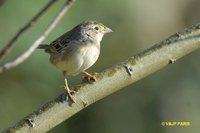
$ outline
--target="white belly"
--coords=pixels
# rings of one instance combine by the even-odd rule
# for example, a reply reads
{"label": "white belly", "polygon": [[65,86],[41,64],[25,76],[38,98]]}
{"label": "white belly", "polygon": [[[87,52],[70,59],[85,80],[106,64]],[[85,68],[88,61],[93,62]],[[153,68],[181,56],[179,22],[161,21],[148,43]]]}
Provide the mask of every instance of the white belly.
{"label": "white belly", "polygon": [[91,47],[85,46],[72,52],[74,54],[70,54],[66,57],[68,58],[61,59],[60,56],[58,59],[55,54],[55,56],[54,56],[50,59],[52,63],[53,64],[58,68],[63,71],[66,71],[66,74],[69,75],[76,75],[92,66],[97,60],[99,56],[100,52],[100,50],[98,46],[90,46]]}
{"label": "white belly", "polygon": [[93,47],[82,49],[85,51],[84,54],[83,59],[84,61],[80,69],[82,70],[80,71],[83,71],[87,69],[93,65],[97,60],[99,56],[100,53],[100,49],[96,46],[91,46]]}

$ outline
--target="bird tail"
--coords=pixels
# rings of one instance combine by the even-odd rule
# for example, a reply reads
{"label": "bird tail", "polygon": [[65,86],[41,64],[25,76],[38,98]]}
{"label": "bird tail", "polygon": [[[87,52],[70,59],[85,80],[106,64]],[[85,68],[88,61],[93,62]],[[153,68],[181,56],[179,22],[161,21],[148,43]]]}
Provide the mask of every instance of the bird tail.
{"label": "bird tail", "polygon": [[49,47],[50,45],[45,44],[41,44],[36,48],[40,49],[44,49],[46,51],[44,52],[51,53],[51,51]]}
{"label": "bird tail", "polygon": [[45,44],[41,44],[36,48],[40,49],[44,49],[45,52],[51,54],[52,52],[53,54],[55,50],[53,49],[52,49],[51,45]]}
{"label": "bird tail", "polygon": [[38,47],[38,49],[42,49],[47,50],[49,47],[49,45],[45,44],[40,44]]}

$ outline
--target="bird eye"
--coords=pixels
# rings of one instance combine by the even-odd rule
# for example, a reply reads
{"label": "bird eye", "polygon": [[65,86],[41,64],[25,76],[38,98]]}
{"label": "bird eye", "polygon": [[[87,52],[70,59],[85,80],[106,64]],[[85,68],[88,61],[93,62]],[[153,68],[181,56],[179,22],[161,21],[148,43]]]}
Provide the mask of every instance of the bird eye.
{"label": "bird eye", "polygon": [[100,29],[98,27],[94,27],[94,29],[98,31]]}

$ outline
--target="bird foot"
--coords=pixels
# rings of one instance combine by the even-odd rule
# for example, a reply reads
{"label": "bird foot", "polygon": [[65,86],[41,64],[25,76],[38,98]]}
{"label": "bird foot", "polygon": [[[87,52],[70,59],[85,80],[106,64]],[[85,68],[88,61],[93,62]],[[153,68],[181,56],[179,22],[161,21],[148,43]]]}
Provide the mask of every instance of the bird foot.
{"label": "bird foot", "polygon": [[83,81],[89,82],[92,81],[94,81],[92,82],[97,81],[97,76],[96,78],[97,74],[98,73],[91,74],[86,72],[82,72],[83,76],[82,82]]}
{"label": "bird foot", "polygon": [[68,87],[65,86],[64,88],[67,94],[67,101],[69,101],[69,100],[73,103],[75,103],[75,101],[72,95],[75,93],[76,93],[76,91],[68,88]]}

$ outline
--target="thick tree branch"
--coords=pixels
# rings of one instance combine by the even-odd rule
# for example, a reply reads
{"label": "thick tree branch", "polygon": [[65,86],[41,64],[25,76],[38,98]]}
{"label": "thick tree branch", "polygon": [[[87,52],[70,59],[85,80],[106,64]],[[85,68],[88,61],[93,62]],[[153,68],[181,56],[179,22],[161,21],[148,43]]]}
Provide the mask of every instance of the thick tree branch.
{"label": "thick tree branch", "polygon": [[59,96],[53,100],[50,101],[17,123],[3,132],[14,131],[22,133],[28,132],[31,133],[45,132],[49,130],[65,120],[72,116],[79,111],[91,104],[119,90],[128,85],[133,83],[162,68],[172,63],[178,59],[200,48],[200,24],[198,24],[186,29],[182,32],[177,33],[165,40],[144,51],[117,65],[109,69],[108,69],[97,75],[97,81],[91,84],[83,83],[73,88],[79,92],[73,95],[73,96],[76,101],[71,107],[66,100],[66,94],[64,93]]}
{"label": "thick tree branch", "polygon": [[18,65],[25,61],[35,50],[44,40],[55,27],[61,19],[73,4],[76,1],[74,0],[68,0],[58,14],[55,18],[50,24],[42,35],[31,45],[27,51],[26,51],[21,55],[14,60],[5,64],[1,66],[0,67],[0,73],[10,69],[17,66]]}
{"label": "thick tree branch", "polygon": [[[50,0],[42,9],[42,10],[37,13],[25,26],[21,28],[13,38],[0,50],[0,60],[8,53],[16,41],[17,41],[18,37],[19,37],[34,24],[38,19],[38,18],[42,16],[42,14],[46,13],[44,12],[46,11],[58,0]],[[3,2],[5,1],[1,1],[0,3]]]}

